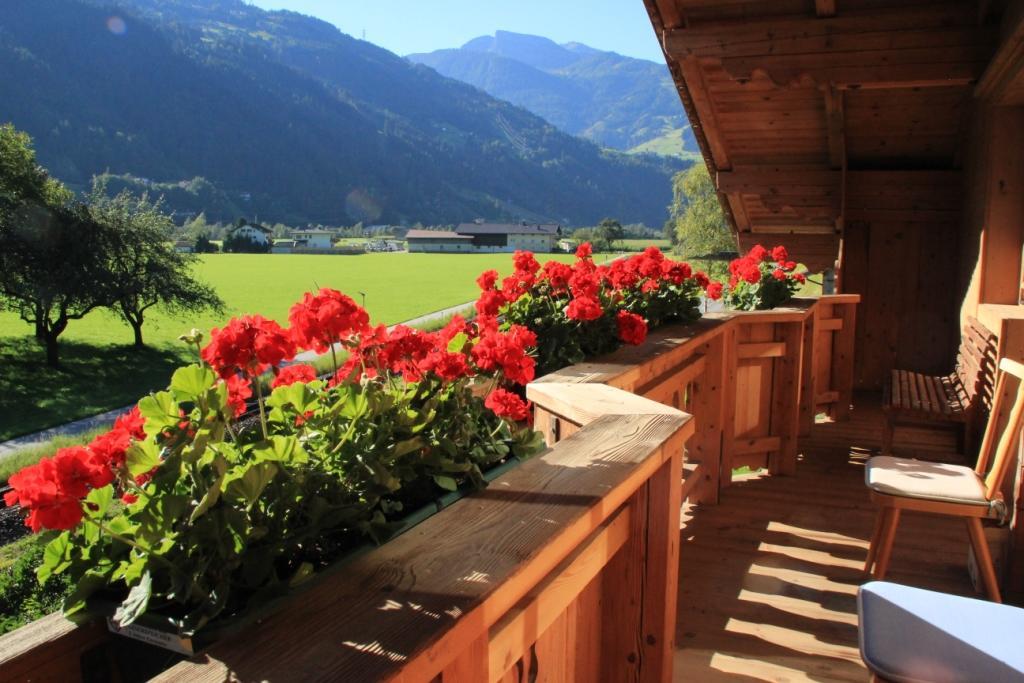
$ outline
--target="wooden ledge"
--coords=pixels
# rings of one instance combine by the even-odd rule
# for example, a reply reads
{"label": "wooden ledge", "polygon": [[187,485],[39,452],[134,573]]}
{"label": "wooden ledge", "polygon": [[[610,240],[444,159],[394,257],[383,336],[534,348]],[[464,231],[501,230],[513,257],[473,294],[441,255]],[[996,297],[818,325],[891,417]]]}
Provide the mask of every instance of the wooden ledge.
{"label": "wooden ledge", "polygon": [[544,407],[544,409],[579,426],[584,426],[605,415],[670,415],[690,420],[690,416],[674,408],[626,391],[604,384],[556,383],[531,383],[527,388],[527,398]]}

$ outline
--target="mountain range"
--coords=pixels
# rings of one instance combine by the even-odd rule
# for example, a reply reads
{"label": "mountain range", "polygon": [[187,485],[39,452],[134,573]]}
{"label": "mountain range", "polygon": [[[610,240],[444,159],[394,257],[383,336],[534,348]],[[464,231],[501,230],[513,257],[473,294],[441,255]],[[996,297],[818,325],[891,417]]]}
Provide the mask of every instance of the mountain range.
{"label": "mountain range", "polygon": [[496,97],[521,106],[569,133],[590,139],[602,145],[625,151],[650,151],[686,158],[697,158],[697,146],[680,104],[678,94],[665,64],[627,57],[574,42],[561,45],[543,37],[498,30],[494,35],[475,38],[459,48],[407,55],[407,59],[433,68],[443,75],[469,83]]}
{"label": "mountain range", "polygon": [[533,113],[346,34],[327,22],[288,11],[267,12],[238,0],[120,0],[115,7],[105,0],[4,0],[0,5],[0,121],[10,121],[33,136],[39,160],[57,177],[82,190],[94,175],[109,172],[129,187],[166,193],[170,207],[189,214],[204,208],[210,220],[233,220],[241,212],[265,222],[346,224],[392,222],[452,223],[477,217],[552,220],[578,225],[593,224],[605,216],[660,226],[671,198],[670,179],[682,162],[652,155],[625,155],[568,134]]}

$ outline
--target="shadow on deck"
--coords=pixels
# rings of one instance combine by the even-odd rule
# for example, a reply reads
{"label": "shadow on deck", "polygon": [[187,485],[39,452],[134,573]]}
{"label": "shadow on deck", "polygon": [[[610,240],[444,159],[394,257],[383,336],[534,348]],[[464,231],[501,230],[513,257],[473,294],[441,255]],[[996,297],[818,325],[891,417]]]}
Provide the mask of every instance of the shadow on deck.
{"label": "shadow on deck", "polygon": [[[856,590],[868,578],[862,571],[875,513],[863,482],[863,463],[879,446],[882,419],[877,395],[857,395],[851,420],[840,423],[819,423],[801,443],[801,460],[796,477],[742,477],[723,492],[719,506],[696,506],[685,510],[682,537],[675,679],[682,681],[865,681],[869,675],[860,660],[857,637]],[[966,567],[967,537],[962,523],[910,513],[902,518],[887,580],[953,593],[973,595]],[[925,457],[951,452],[956,444],[952,434],[921,430],[897,431],[894,452]]]}

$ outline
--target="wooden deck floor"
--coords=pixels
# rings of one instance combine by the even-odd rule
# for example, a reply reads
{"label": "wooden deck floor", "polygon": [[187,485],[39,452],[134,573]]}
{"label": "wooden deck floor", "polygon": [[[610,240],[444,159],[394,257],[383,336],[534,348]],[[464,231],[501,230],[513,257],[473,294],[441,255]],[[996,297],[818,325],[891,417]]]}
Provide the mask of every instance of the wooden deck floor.
{"label": "wooden deck floor", "polygon": [[[857,644],[856,589],[867,579],[862,570],[875,513],[863,483],[863,462],[879,444],[881,420],[877,396],[857,396],[857,408],[849,422],[818,424],[801,445],[802,457],[796,477],[748,477],[725,490],[718,505],[686,509],[682,543],[675,676],[678,681],[866,681],[868,675],[861,662]],[[959,594],[973,594],[966,568],[967,538],[963,525],[955,521],[909,514],[901,519],[888,580]],[[915,449],[939,453],[953,449],[953,435],[911,430],[896,433],[895,454]]]}

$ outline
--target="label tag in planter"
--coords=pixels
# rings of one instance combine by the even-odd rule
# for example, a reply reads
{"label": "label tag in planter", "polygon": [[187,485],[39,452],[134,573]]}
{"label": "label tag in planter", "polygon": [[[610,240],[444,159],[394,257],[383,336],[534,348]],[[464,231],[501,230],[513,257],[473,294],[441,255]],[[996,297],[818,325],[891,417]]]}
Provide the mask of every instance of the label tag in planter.
{"label": "label tag in planter", "polygon": [[183,638],[175,634],[136,624],[132,624],[125,627],[119,627],[109,616],[106,620],[110,632],[140,641],[178,653],[190,656],[195,654],[191,638]]}

